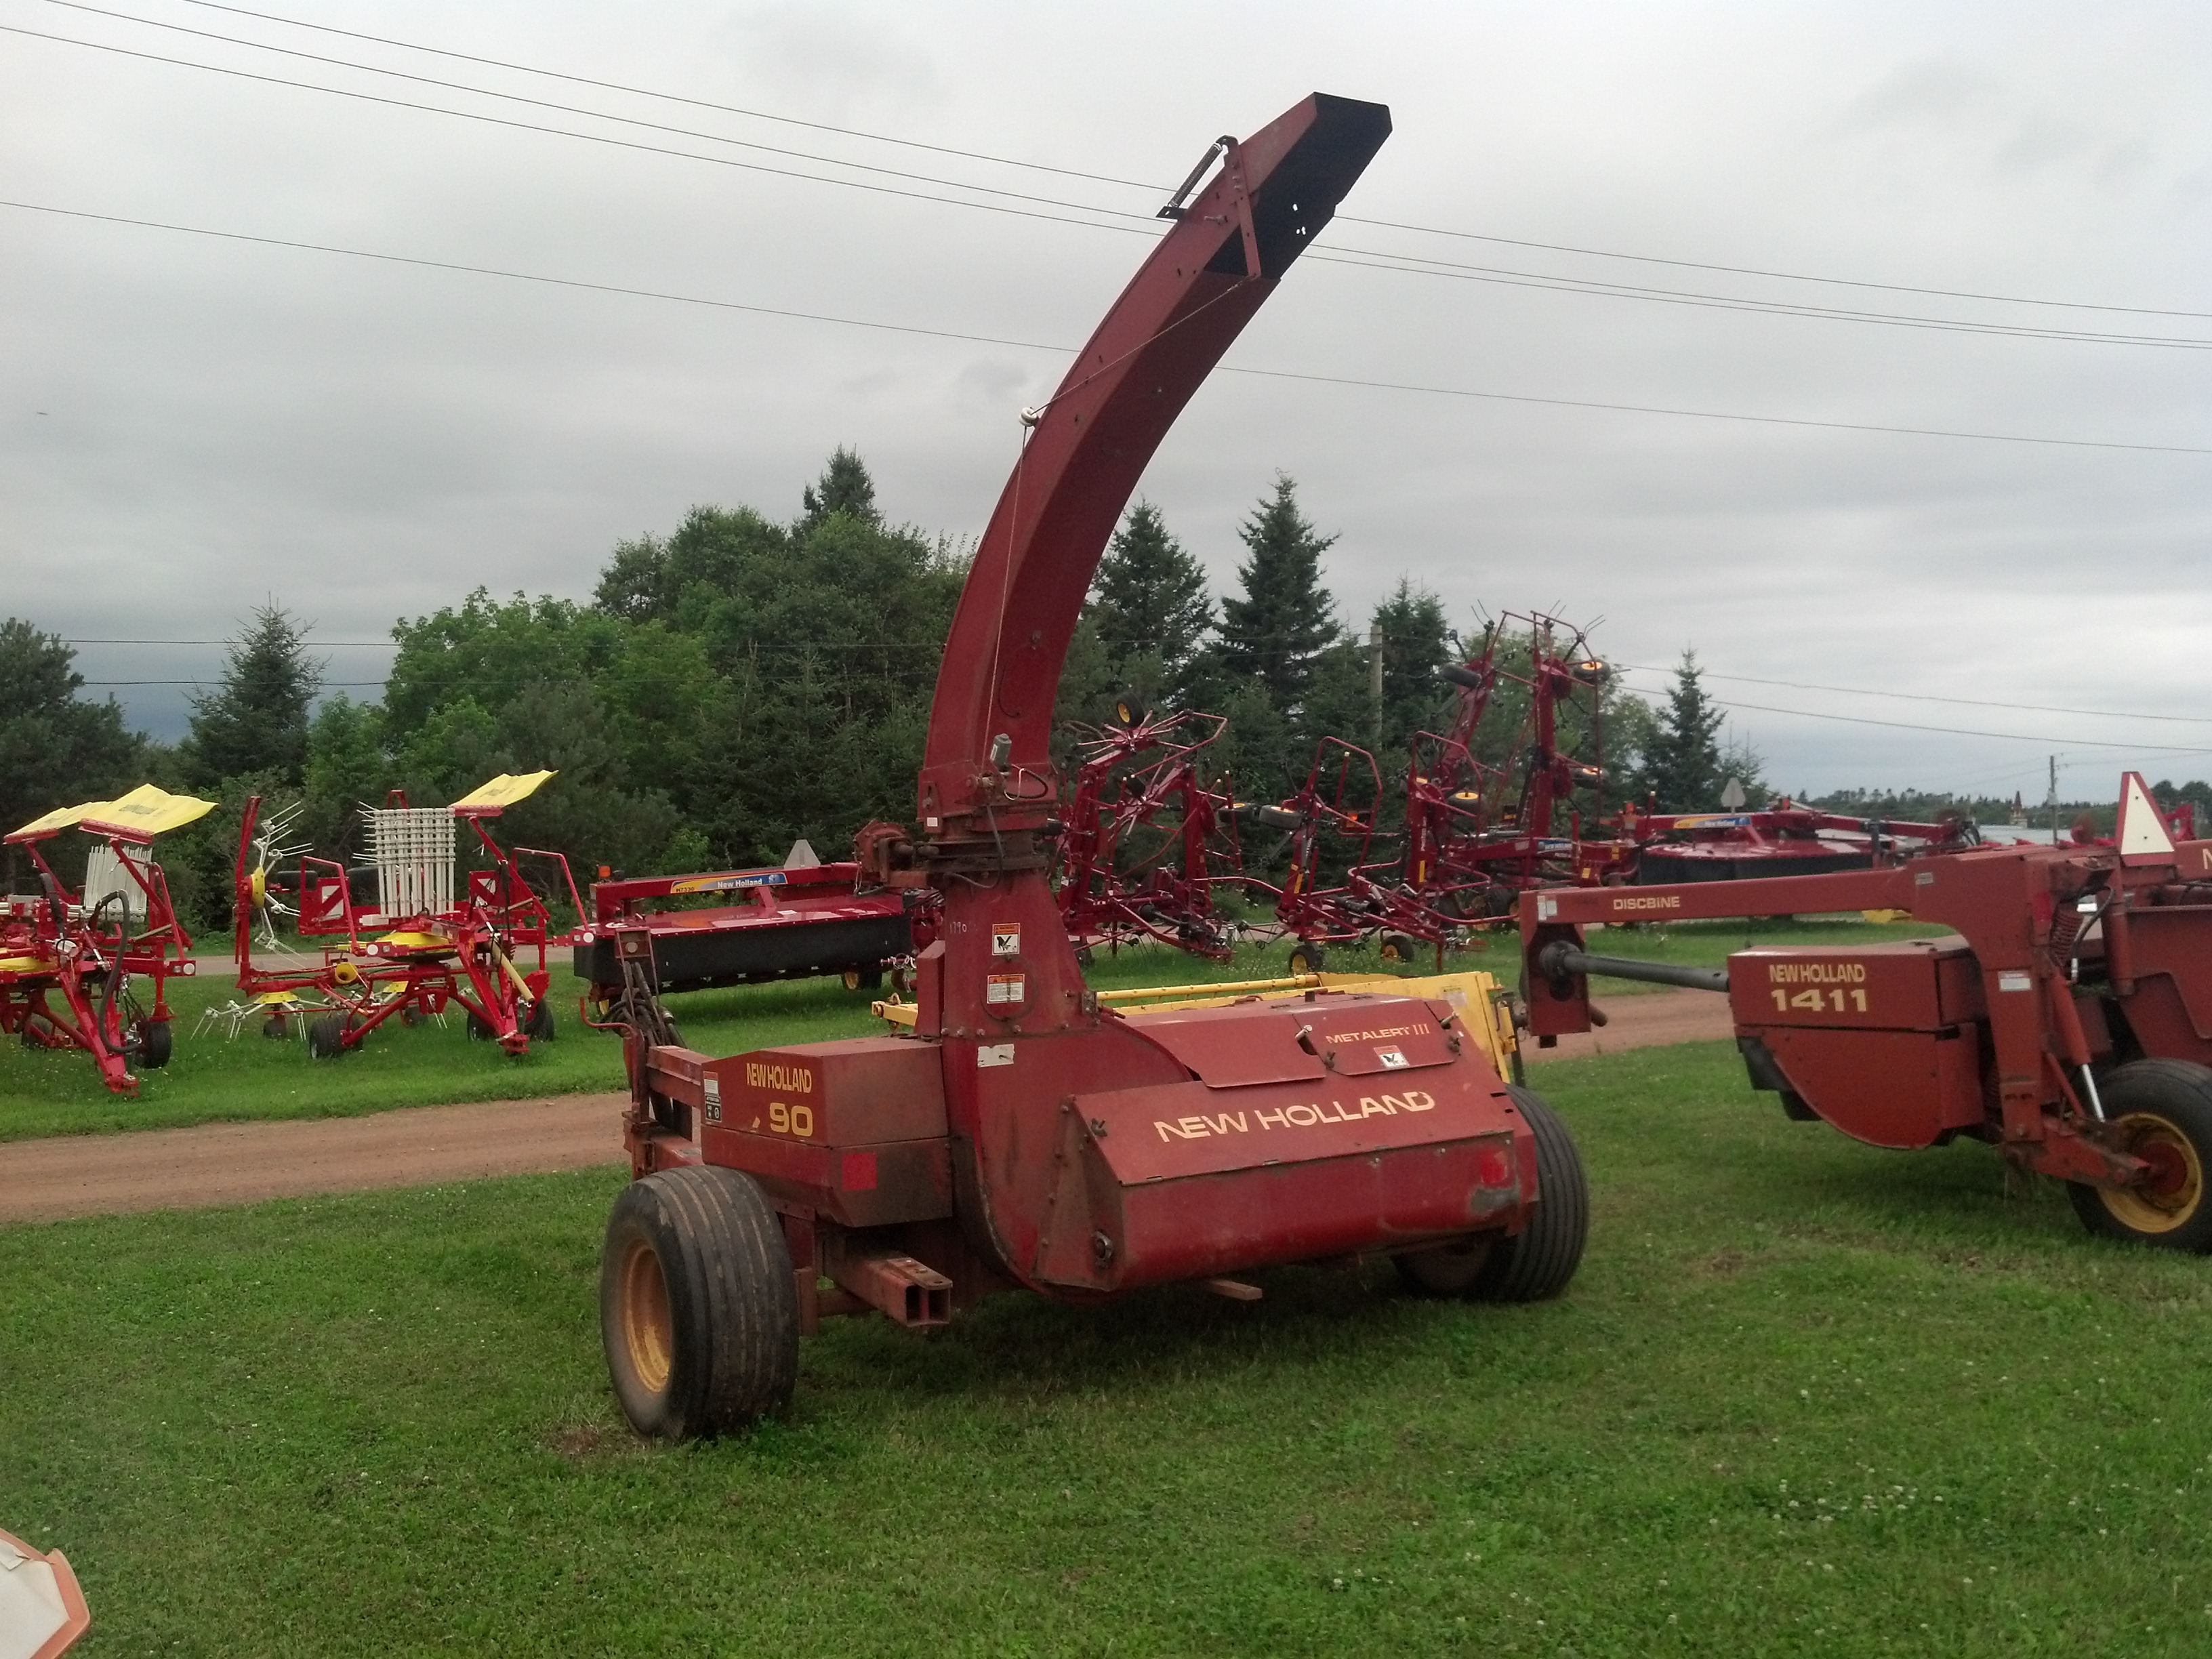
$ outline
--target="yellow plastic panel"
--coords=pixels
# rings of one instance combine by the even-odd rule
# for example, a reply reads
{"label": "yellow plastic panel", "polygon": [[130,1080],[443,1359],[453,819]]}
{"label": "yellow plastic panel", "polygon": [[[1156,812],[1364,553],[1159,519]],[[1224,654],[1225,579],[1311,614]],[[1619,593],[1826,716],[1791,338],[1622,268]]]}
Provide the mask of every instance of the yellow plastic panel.
{"label": "yellow plastic panel", "polygon": [[499,775],[451,805],[451,810],[461,813],[494,814],[527,798],[556,773],[550,769],[526,775]]}
{"label": "yellow plastic panel", "polygon": [[79,827],[95,834],[116,834],[141,842],[194,822],[216,810],[216,803],[187,796],[173,795],[149,783],[114,800],[80,809]]}

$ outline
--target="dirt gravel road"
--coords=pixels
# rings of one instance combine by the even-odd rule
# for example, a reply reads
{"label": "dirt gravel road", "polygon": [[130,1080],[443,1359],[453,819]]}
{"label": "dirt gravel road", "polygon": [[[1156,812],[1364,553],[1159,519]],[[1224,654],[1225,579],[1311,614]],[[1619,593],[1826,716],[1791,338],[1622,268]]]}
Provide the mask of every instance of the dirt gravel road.
{"label": "dirt gravel road", "polygon": [[[150,1210],[252,1203],[270,1199],[573,1170],[621,1160],[621,1094],[599,1094],[397,1109],[361,1117],[208,1125],[179,1129],[64,1137],[0,1144],[0,1224]],[[1605,1006],[1611,1023],[1595,1033],[1563,1038],[1555,1050],[1528,1050],[1531,1064],[1655,1045],[1728,1037],[1733,1030],[1725,998],[1687,990],[1615,998]]]}

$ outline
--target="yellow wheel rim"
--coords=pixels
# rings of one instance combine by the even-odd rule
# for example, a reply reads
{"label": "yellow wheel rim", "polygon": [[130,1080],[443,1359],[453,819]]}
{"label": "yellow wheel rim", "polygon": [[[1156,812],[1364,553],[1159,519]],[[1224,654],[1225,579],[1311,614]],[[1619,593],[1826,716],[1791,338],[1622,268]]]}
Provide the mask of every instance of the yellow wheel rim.
{"label": "yellow wheel rim", "polygon": [[2196,1215],[2203,1200],[2205,1188],[2203,1163],[2191,1140],[2172,1122],[2151,1113],[2134,1113],[2117,1120],[2125,1151],[2151,1164],[2149,1175],[2136,1187],[2102,1190],[2103,1203],[2117,1221],[2138,1234],[2162,1234],[2183,1226]]}
{"label": "yellow wheel rim", "polygon": [[665,1281],[657,1254],[646,1241],[635,1240],[629,1244],[621,1269],[621,1327],[631,1368],[641,1383],[654,1395],[665,1391],[672,1365],[673,1339],[672,1321]]}

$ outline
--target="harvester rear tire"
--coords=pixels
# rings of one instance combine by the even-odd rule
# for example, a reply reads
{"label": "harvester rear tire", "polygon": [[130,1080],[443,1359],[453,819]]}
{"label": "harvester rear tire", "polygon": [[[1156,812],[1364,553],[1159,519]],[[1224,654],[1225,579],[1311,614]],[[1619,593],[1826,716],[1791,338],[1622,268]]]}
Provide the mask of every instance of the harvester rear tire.
{"label": "harvester rear tire", "polygon": [[1589,1213],[1588,1188],[1578,1152],[1565,1127],[1546,1101],[1525,1087],[1508,1085],[1508,1093],[1534,1133],[1540,1197],[1534,1216],[1520,1236],[1500,1240],[1491,1248],[1468,1293],[1483,1300],[1528,1303],[1553,1297],[1564,1291],[1577,1269],[1587,1239]]}
{"label": "harvester rear tire", "polygon": [[172,1026],[167,1022],[149,1020],[141,1023],[139,1036],[140,1045],[138,1056],[141,1065],[150,1069],[157,1069],[168,1065],[173,1052],[173,1033]]}
{"label": "harvester rear tire", "polygon": [[555,1015],[549,1000],[541,998],[532,1003],[523,1025],[524,1033],[533,1042],[552,1042],[556,1037]]}
{"label": "harvester rear tire", "polygon": [[344,1016],[334,1013],[319,1017],[309,1023],[307,1032],[307,1049],[311,1059],[334,1059],[342,1057],[344,1051]]}
{"label": "harvester rear tire", "polygon": [[750,1176],[708,1164],[664,1170],[630,1184],[617,1199],[610,1218],[603,1253],[600,1297],[603,1340],[615,1389],[627,1418],[645,1436],[679,1442],[736,1430],[787,1408],[795,1386],[799,1349],[799,1314],[794,1273],[778,1218]]}
{"label": "harvester rear tire", "polygon": [[1547,1299],[1563,1291],[1577,1270],[1586,1239],[1589,1212],[1587,1188],[1577,1152],[1564,1125],[1541,1097],[1522,1087],[1509,1085],[1509,1094],[1535,1133],[1540,1200],[1528,1226],[1517,1238],[1474,1236],[1392,1258],[1401,1278],[1408,1287],[1425,1294],[1516,1302]]}
{"label": "harvester rear tire", "polygon": [[2154,1164],[2153,1179],[2143,1188],[2116,1189],[2069,1182],[2068,1194],[2080,1220],[2092,1234],[2116,1240],[2200,1254],[2212,1252],[2212,1069],[2182,1060],[2155,1059],[2130,1062],[2113,1070],[2099,1089],[2107,1120],[2121,1130],[2129,1150]]}

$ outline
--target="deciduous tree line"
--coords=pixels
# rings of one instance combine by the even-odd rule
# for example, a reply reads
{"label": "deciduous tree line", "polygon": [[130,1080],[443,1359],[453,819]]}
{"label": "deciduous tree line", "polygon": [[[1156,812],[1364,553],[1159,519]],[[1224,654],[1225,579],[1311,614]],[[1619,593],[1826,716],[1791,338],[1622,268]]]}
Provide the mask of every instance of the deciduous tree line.
{"label": "deciduous tree line", "polygon": [[[568,853],[582,880],[600,864],[638,872],[775,861],[800,836],[831,855],[870,817],[908,817],[940,649],[968,564],[966,549],[884,519],[860,458],[840,448],[789,521],[749,508],[696,507],[672,532],[618,544],[589,602],[473,592],[454,605],[393,624],[398,652],[380,702],[327,695],[307,629],[273,604],[245,620],[217,684],[196,696],[187,738],[169,748],[129,732],[115,702],[87,700],[66,643],[20,620],[0,626],[0,819],[10,827],[58,804],[99,797],[148,779],[219,795],[228,811],[164,845],[173,884],[203,925],[224,918],[238,808],[249,793],[307,805],[300,830],[321,852],[343,857],[358,846],[358,808],[402,789],[417,804],[450,800],[497,772],[556,769],[562,775],[504,821],[509,839]],[[1242,799],[1281,799],[1302,783],[1316,740],[1334,733],[1376,750],[1389,796],[1414,733],[1449,721],[1451,693],[1437,670],[1468,652],[1437,595],[1401,579],[1361,630],[1346,628],[1323,580],[1322,557],[1336,542],[1304,516],[1291,478],[1279,475],[1243,524],[1237,591],[1217,599],[1199,562],[1148,501],[1131,508],[1103,561],[1066,665],[1058,711],[1062,721],[1099,721],[1117,702],[1208,709],[1230,720],[1215,762]],[[1719,718],[1686,654],[1670,702],[1656,713],[1625,693],[1608,696],[1605,743],[1616,782],[1594,807],[1658,793],[1662,806],[1717,806],[1723,774]],[[1500,763],[1518,710],[1508,689],[1486,760]],[[1371,639],[1382,653],[1382,697],[1374,697]]]}

